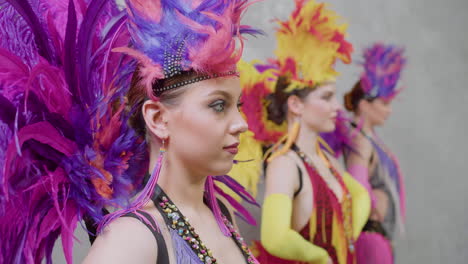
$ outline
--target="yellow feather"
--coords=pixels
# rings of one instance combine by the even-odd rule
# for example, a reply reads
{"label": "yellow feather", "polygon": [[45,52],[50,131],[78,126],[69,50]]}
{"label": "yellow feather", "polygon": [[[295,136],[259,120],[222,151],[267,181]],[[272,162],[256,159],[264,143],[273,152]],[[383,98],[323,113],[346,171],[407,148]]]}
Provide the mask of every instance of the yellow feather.
{"label": "yellow feather", "polygon": [[[253,160],[248,162],[241,162],[237,164],[234,164],[231,170],[228,174],[243,186],[255,197],[257,194],[257,186],[260,178],[262,167],[262,151],[260,143],[259,143],[253,139],[253,132],[248,131],[240,135],[240,140],[239,151],[235,158],[235,159],[240,161]],[[240,197],[236,195],[230,190],[223,185],[220,185],[221,188],[239,201],[240,201]]]}
{"label": "yellow feather", "polygon": [[339,59],[346,63],[350,63],[349,54],[352,49],[344,54],[339,51],[341,43],[336,41],[336,34],[338,33],[344,36],[347,28],[347,24],[339,24],[340,17],[326,5],[322,3],[317,3],[311,0],[306,2],[295,17],[293,15],[286,21],[278,21],[279,27],[277,31],[277,47],[275,54],[280,63],[284,62],[288,59],[292,59],[295,63],[299,75],[296,80],[291,81],[296,83],[287,88],[286,92],[290,92],[295,89],[314,86],[319,85],[322,83],[335,81],[338,74],[334,69],[335,60]]}

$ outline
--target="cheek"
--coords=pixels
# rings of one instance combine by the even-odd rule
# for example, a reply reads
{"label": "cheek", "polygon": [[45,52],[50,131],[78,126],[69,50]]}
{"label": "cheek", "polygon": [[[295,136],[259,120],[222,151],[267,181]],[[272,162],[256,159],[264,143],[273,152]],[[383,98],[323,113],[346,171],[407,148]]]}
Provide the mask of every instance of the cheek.
{"label": "cheek", "polygon": [[170,151],[182,161],[184,165],[204,174],[226,174],[232,164],[232,160],[227,159],[227,154],[223,152],[224,141],[226,132],[224,123],[218,119],[215,113],[210,113],[211,110],[193,110],[186,109],[186,111],[180,113],[174,118],[174,122],[171,128],[171,147]]}
{"label": "cheek", "polygon": [[334,129],[334,123],[331,118],[332,112],[332,108],[328,102],[322,100],[306,104],[306,110],[303,119],[307,126],[318,132],[322,132],[327,131],[327,132]]}
{"label": "cheek", "polygon": [[386,118],[388,114],[388,110],[386,106],[382,105],[381,104],[378,108],[377,106],[377,111],[376,111],[378,114],[380,119],[384,119]]}
{"label": "cheek", "polygon": [[[176,138],[173,138],[179,146],[182,141],[185,149],[197,152],[205,152],[211,148],[210,146],[215,144],[220,141],[220,134],[222,134],[220,127],[221,126],[208,111],[201,111],[198,109],[187,109],[184,111],[179,113],[174,120],[175,121],[171,129]],[[208,138],[211,140],[206,140]]]}
{"label": "cheek", "polygon": [[329,103],[325,101],[321,100],[316,100],[316,101],[306,104],[307,114],[308,115],[309,115],[312,120],[317,120],[317,122],[319,122],[325,119],[329,119],[330,118],[331,108]]}

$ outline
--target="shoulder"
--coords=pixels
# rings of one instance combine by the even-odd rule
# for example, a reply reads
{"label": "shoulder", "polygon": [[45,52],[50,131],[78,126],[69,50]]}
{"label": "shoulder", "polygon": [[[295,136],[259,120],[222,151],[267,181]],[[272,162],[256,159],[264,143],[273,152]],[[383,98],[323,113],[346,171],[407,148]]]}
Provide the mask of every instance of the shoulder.
{"label": "shoulder", "polygon": [[268,167],[266,168],[277,168],[282,167],[293,168],[297,167],[297,162],[299,162],[295,159],[298,159],[297,155],[292,151],[291,150],[286,153],[282,155],[280,155],[268,162]]}
{"label": "shoulder", "polygon": [[266,192],[271,194],[272,193],[283,193],[288,195],[292,197],[295,189],[299,182],[298,177],[298,166],[301,166],[294,156],[294,155],[291,151],[283,155],[277,157],[269,162],[267,167],[266,174]]}
{"label": "shoulder", "polygon": [[157,252],[157,243],[151,231],[139,220],[132,217],[120,217],[108,225],[95,241],[83,263],[87,264],[90,263],[150,263],[152,264],[156,262]]}

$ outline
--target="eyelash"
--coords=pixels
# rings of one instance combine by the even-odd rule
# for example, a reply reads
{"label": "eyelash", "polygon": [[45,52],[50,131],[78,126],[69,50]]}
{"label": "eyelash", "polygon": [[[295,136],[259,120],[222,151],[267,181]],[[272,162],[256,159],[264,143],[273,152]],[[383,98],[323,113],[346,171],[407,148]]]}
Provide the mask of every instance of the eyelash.
{"label": "eyelash", "polygon": [[[226,107],[226,102],[223,100],[216,100],[216,101],[209,105],[209,107],[213,109],[215,112],[220,113],[224,111]],[[222,107],[222,109],[219,109],[219,107]]]}
{"label": "eyelash", "polygon": [[[226,101],[222,100],[218,100],[209,105],[209,107],[213,109],[215,112],[219,113],[224,112],[224,111],[226,108]],[[238,102],[236,106],[237,106],[238,110],[242,107],[244,103],[242,102]],[[221,107],[223,109],[218,109]]]}

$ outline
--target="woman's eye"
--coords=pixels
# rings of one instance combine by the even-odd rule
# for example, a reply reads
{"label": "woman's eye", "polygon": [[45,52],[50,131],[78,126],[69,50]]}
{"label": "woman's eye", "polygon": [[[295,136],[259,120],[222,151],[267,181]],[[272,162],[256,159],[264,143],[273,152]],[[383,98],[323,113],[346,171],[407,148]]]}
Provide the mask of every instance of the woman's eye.
{"label": "woman's eye", "polygon": [[215,102],[210,105],[210,106],[214,111],[219,112],[223,112],[225,109],[225,103],[226,102],[219,100]]}

